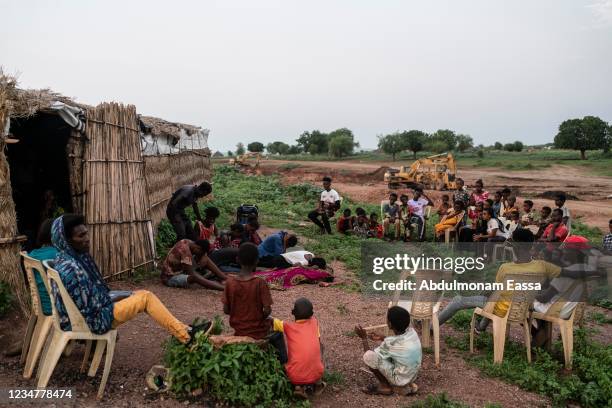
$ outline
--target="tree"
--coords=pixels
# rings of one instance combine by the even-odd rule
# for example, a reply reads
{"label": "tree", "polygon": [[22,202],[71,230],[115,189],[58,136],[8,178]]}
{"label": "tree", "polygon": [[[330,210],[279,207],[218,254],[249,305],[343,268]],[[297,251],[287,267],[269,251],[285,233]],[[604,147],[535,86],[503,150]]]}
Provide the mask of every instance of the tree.
{"label": "tree", "polygon": [[442,153],[448,150],[448,146],[444,141],[440,140],[431,140],[428,144],[428,149],[435,153]]}
{"label": "tree", "polygon": [[436,142],[443,142],[446,146],[445,150],[453,150],[456,148],[457,142],[456,136],[454,131],[447,129],[438,129],[435,133],[431,135],[430,140],[431,143]]}
{"label": "tree", "polygon": [[312,132],[303,132],[297,140],[296,139],[297,143],[304,151],[314,155],[315,154],[323,154],[328,152],[329,148],[329,135],[324,133],[317,130],[313,130]]}
{"label": "tree", "polygon": [[597,149],[602,149],[606,150],[608,143],[607,133],[608,131],[608,124],[598,117],[590,116],[586,116],[582,119],[570,119],[565,121],[559,126],[559,130],[554,140],[555,146],[559,148],[568,149],[579,150],[581,154],[581,159],[586,159],[586,150]]}
{"label": "tree", "polygon": [[231,157],[233,156],[233,152],[230,150],[228,150],[227,155],[227,156]]}
{"label": "tree", "polygon": [[237,144],[236,149],[236,155],[241,155],[245,154],[245,148],[243,143],[241,142]]}
{"label": "tree", "polygon": [[416,153],[423,150],[425,141],[427,137],[426,133],[418,130],[409,130],[401,133],[401,137],[403,142],[403,150],[408,150],[413,152],[414,159],[416,159]]}
{"label": "tree", "polygon": [[405,142],[404,135],[405,131],[404,133],[396,133],[383,136],[382,135],[378,136],[378,148],[384,152],[384,153],[392,155],[393,162],[396,158],[396,154],[404,150]]}
{"label": "tree", "polygon": [[457,148],[458,152],[463,152],[473,147],[473,140],[470,135],[460,134],[456,136]]}
{"label": "tree", "polygon": [[522,151],[524,147],[523,143],[519,141],[516,141],[513,143],[504,144],[503,149],[507,151],[514,152],[514,151],[518,152]]}
{"label": "tree", "polygon": [[500,142],[495,142],[494,147],[495,150],[503,150],[503,144]]}
{"label": "tree", "polygon": [[297,145],[291,145],[286,153],[292,155],[296,155],[302,153],[302,148]]}
{"label": "tree", "polygon": [[353,153],[353,151],[355,144],[352,137],[346,134],[339,134],[330,138],[329,143],[329,154],[335,157],[340,157],[347,156]]}
{"label": "tree", "polygon": [[253,142],[248,144],[247,149],[250,152],[258,152],[260,153],[264,151],[264,147],[263,143],[259,142]]}
{"label": "tree", "polygon": [[268,144],[266,148],[269,153],[274,154],[278,154],[276,153],[283,155],[288,153],[290,146],[287,144],[281,141],[276,141]]}

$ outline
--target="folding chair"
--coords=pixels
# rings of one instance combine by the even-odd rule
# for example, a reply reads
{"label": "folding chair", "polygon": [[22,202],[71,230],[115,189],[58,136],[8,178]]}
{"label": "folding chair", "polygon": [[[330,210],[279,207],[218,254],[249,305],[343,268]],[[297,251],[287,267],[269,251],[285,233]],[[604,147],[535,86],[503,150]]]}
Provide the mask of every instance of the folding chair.
{"label": "folding chair", "polygon": [[[417,290],[412,292],[414,296],[409,300],[400,300],[402,290],[396,290],[388,307],[399,306],[409,311],[411,316],[411,322],[416,321],[421,321],[422,332],[421,337],[422,346],[426,348],[431,346],[430,329],[430,322],[433,329],[433,337],[434,356],[436,367],[440,366],[439,322],[438,316],[440,305],[444,292],[424,291],[418,290],[423,280],[427,280],[433,282],[440,282],[444,276],[451,274],[445,271],[433,270],[417,270],[414,275]],[[364,328],[368,332],[378,332],[382,331],[386,335],[390,335],[387,324]],[[400,275],[398,282],[408,279],[410,272],[405,269]]]}
{"label": "folding chair", "polygon": [[[95,352],[88,374],[91,377],[95,376],[106,347],[106,355],[103,374],[97,396],[98,400],[102,398],[112,363],[117,333],[114,328],[101,335],[92,333],[82,315],[62,283],[59,273],[54,269],[51,261],[43,261],[47,271],[47,279],[43,279],[52,301],[53,323],[53,335],[46,345],[42,365],[39,372],[37,388],[45,388],[62,353],[70,340],[88,340],[85,356],[81,368],[82,372],[88,359],[92,341],[97,341]],[[61,330],[59,316],[55,304],[56,299],[51,289],[51,281],[56,285],[62,301],[66,309],[71,325],[71,331]]]}
{"label": "folding chair", "polygon": [[[509,325],[513,323],[523,324],[524,336],[528,362],[531,363],[531,335],[530,330],[532,317],[531,316],[530,309],[537,292],[532,290],[512,290],[509,308],[504,317],[497,316],[493,312],[496,303],[500,295],[499,291],[494,293],[488,300],[484,309],[480,308],[475,308],[472,318],[470,328],[470,353],[474,353],[474,344],[475,320],[477,315],[490,319],[492,321],[494,346],[494,363],[502,363],[506,337]],[[517,284],[528,283],[535,283],[543,281],[543,276],[534,274],[512,274],[506,276],[504,286],[511,280]]]}

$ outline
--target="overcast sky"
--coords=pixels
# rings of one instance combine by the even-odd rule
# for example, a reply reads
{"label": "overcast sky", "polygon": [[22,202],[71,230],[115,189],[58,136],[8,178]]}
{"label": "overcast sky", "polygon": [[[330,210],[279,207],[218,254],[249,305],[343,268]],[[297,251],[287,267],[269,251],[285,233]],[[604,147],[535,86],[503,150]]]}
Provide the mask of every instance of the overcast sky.
{"label": "overcast sky", "polygon": [[446,127],[472,136],[477,144],[519,140],[532,144],[551,141],[561,120],[592,114],[612,122],[612,0],[554,0],[342,1],[152,1],[0,1],[0,63],[8,73],[18,74],[22,88],[48,87],[88,104],[114,100],[135,104],[140,113],[210,128],[210,149],[226,151],[240,142],[281,140],[291,144],[303,130],[349,127],[364,148],[376,147],[376,135],[406,129],[434,130]]}

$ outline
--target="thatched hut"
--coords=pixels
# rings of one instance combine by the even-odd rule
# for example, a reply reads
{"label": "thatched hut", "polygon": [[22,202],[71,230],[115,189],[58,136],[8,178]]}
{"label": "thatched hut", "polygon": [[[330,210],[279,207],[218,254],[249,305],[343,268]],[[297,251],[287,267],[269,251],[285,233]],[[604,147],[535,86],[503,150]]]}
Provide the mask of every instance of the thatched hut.
{"label": "thatched hut", "polygon": [[20,303],[24,305],[25,292],[20,293],[20,287],[25,288],[18,265],[18,251],[23,246],[32,244],[39,224],[45,218],[63,211],[84,214],[90,232],[92,253],[105,277],[110,278],[128,274],[137,268],[153,266],[155,261],[154,231],[165,214],[165,207],[173,191],[181,185],[209,180],[211,175],[210,152],[207,145],[208,131],[201,128],[138,115],[134,106],[106,102],[95,107],[81,104],[48,90],[37,91],[17,89],[11,79],[0,75],[0,195],[0,279],[8,281],[17,293]]}

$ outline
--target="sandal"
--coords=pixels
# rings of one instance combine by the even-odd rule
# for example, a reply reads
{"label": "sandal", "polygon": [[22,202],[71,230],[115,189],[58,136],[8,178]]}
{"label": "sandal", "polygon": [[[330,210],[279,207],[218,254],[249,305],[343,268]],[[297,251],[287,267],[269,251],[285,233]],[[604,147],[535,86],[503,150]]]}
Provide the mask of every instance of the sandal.
{"label": "sandal", "polygon": [[393,387],[395,392],[400,395],[405,396],[413,395],[417,393],[419,388],[417,384],[413,383],[410,383],[406,385],[401,387]]}
{"label": "sandal", "polygon": [[393,394],[393,390],[392,389],[386,390],[381,390],[378,385],[379,384],[370,384],[366,387],[361,389],[363,393],[370,395],[384,395],[388,396]]}

